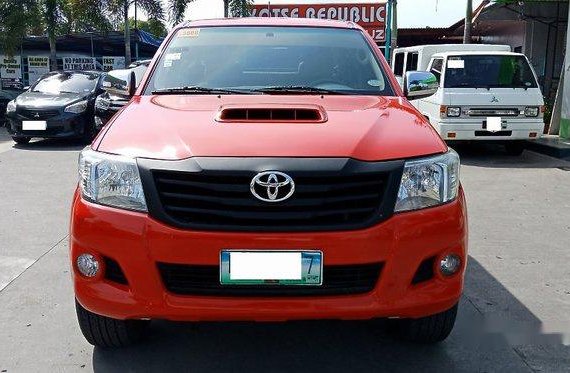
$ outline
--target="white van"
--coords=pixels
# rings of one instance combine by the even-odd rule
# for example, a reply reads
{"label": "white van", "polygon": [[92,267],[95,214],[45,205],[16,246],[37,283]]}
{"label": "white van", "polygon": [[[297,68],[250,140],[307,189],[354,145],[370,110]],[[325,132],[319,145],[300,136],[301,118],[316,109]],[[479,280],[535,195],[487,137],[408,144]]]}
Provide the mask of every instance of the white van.
{"label": "white van", "polygon": [[523,140],[539,138],[543,132],[544,126],[543,118],[544,108],[543,96],[538,85],[535,73],[524,54],[511,53],[509,46],[473,45],[441,45],[396,49],[392,62],[393,71],[401,77],[403,81],[407,71],[424,70],[432,72],[438,78],[440,87],[435,95],[424,99],[413,101],[414,106],[426,117],[445,141],[470,140],[503,140],[510,154],[520,154],[524,148]]}

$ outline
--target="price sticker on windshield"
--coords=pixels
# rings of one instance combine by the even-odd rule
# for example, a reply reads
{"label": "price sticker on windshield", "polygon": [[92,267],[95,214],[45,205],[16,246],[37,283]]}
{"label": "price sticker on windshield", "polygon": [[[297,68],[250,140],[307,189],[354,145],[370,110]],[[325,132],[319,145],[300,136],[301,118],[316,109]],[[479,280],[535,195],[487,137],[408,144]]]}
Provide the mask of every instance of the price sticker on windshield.
{"label": "price sticker on windshield", "polygon": [[461,59],[450,59],[448,62],[448,68],[451,69],[464,69],[465,67],[465,61]]}
{"label": "price sticker on windshield", "polygon": [[182,29],[178,32],[177,36],[182,37],[192,38],[196,38],[198,37],[200,33],[200,29],[198,28],[184,28],[186,29]]}

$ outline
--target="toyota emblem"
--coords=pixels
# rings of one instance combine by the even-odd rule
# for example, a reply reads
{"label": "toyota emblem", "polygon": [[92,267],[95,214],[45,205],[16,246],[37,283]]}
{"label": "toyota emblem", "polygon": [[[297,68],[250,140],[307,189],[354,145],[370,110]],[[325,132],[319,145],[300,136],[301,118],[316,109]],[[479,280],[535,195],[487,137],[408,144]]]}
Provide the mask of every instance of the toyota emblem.
{"label": "toyota emblem", "polygon": [[276,171],[268,171],[259,173],[253,178],[250,184],[250,192],[258,199],[265,202],[281,202],[286,200],[292,196],[295,190],[295,184],[292,178],[288,175],[282,172]]}

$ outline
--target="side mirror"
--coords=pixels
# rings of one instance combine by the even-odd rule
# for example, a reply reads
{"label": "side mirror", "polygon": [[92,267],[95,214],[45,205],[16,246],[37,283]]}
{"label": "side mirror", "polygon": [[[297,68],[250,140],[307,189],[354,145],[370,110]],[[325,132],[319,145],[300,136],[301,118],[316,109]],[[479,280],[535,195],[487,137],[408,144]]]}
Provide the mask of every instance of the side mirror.
{"label": "side mirror", "polygon": [[122,69],[120,70],[114,70],[109,72],[104,79],[102,86],[104,90],[108,92],[109,94],[130,97],[134,95],[136,88],[136,79],[135,74],[132,70],[128,69]]}
{"label": "side mirror", "polygon": [[404,82],[404,93],[407,98],[411,100],[426,98],[436,93],[439,87],[439,84],[435,75],[430,72],[422,71],[410,71],[405,73]]}

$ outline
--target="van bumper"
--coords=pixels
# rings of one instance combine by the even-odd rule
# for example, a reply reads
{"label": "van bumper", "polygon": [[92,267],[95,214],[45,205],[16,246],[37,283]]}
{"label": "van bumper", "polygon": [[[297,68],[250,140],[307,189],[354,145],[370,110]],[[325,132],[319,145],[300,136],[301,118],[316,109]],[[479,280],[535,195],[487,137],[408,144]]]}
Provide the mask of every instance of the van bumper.
{"label": "van bumper", "polygon": [[434,126],[442,138],[447,141],[462,140],[482,140],[486,141],[509,140],[531,140],[540,138],[544,130],[544,123],[542,118],[518,120],[507,120],[506,125],[504,123],[502,130],[498,132],[493,132],[483,129],[483,118],[475,119],[469,119],[441,120],[436,122]]}

